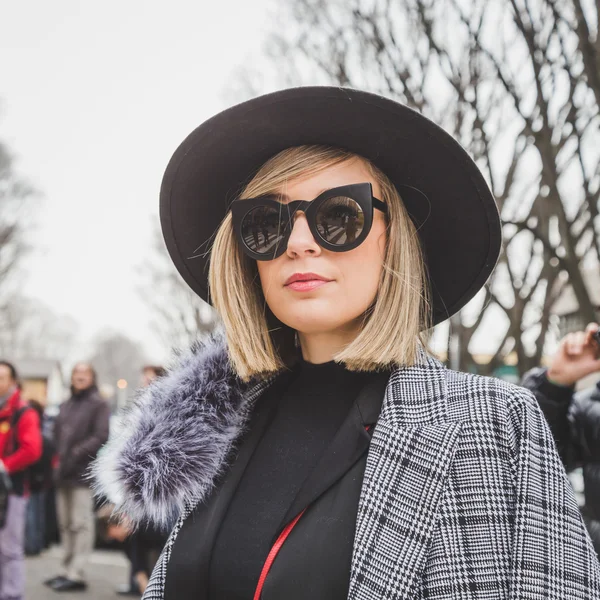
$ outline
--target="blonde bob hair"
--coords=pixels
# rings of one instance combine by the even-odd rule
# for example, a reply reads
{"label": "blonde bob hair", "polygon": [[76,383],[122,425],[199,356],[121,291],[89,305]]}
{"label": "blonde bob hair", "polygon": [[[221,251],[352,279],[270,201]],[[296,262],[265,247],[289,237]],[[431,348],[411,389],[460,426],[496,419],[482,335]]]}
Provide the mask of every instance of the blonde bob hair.
{"label": "blonde bob hair", "polygon": [[[371,371],[398,366],[412,365],[416,361],[418,344],[425,344],[431,318],[428,284],[423,256],[416,229],[406,210],[398,192],[387,176],[369,161],[353,153],[337,148],[310,145],[288,148],[268,160],[245,187],[239,198],[247,198],[280,193],[286,183],[301,176],[305,177],[346,161],[361,160],[381,189],[381,200],[387,204],[387,239],[382,274],[376,299],[363,316],[363,324],[358,336],[333,358],[351,370]],[[231,365],[243,381],[255,377],[265,377],[292,365],[298,358],[294,330],[277,320],[266,304],[260,283],[256,263],[242,252],[233,231],[231,217],[228,213],[217,231],[212,249],[209,273],[209,286],[212,302],[222,318]]]}

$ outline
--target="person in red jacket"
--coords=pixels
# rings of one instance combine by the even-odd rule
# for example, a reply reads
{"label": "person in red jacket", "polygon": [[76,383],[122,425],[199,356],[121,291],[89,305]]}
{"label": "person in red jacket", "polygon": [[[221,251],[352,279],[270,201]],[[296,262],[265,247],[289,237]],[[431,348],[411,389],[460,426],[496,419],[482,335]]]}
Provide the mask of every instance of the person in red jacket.
{"label": "person in red jacket", "polygon": [[9,498],[6,522],[0,533],[0,599],[23,600],[25,579],[24,548],[24,534],[27,499],[28,495],[26,469],[40,458],[42,450],[42,441],[39,418],[37,412],[29,407],[21,398],[17,383],[17,375],[15,367],[6,361],[0,361],[0,469],[5,470],[10,476],[12,488]]}

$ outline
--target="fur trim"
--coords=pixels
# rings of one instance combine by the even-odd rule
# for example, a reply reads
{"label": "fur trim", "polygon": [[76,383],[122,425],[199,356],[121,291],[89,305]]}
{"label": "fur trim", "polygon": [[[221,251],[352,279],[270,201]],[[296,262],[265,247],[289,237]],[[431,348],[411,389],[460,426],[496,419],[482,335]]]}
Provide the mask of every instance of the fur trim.
{"label": "fur trim", "polygon": [[123,515],[135,523],[150,522],[166,527],[189,502],[198,502],[206,498],[222,470],[233,443],[240,434],[248,416],[249,403],[244,394],[248,387],[234,375],[222,339],[212,339],[208,344],[198,345],[179,359],[179,364],[165,376],[143,390],[120,419],[119,433],[111,437],[92,466],[93,486],[97,495],[104,497],[115,504],[117,514]]}

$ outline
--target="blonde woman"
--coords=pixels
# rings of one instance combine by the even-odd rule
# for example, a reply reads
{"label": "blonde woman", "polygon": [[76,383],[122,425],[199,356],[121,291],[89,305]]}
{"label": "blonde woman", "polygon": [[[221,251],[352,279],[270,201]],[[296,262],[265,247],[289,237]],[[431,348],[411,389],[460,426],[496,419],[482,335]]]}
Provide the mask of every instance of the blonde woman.
{"label": "blonde woman", "polygon": [[599,599],[600,570],[550,434],[532,395],[502,381],[449,371],[426,352],[424,333],[460,309],[486,283],[499,255],[502,231],[494,201],[478,169],[454,140],[426,118],[393,101],[355,90],[320,87],[284,90],[234,107],[205,122],[184,141],[168,165],[161,191],[161,219],[167,247],[182,276],[200,296],[211,301],[222,317],[224,334],[196,348],[167,375],[144,392],[127,416],[126,433],[107,447],[95,467],[100,487],[132,521],[163,523],[180,514],[143,598],[150,600],[501,599]]}

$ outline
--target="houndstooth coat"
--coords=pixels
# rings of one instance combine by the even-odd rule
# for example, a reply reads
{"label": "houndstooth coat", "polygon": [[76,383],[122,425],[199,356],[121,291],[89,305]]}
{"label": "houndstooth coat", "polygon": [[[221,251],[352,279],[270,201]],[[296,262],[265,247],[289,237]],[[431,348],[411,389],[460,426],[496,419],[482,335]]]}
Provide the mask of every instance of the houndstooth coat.
{"label": "houndstooth coat", "polygon": [[[355,600],[446,599],[469,600],[600,599],[600,568],[548,428],[532,395],[526,390],[499,380],[450,371],[424,352],[416,366],[395,370],[388,383],[381,412],[371,440],[358,510],[348,599]],[[169,557],[181,526],[194,507],[210,495],[215,478],[222,472],[256,398],[270,385],[268,381],[246,387],[233,376],[223,345],[214,342],[183,358],[179,367],[143,393],[124,419],[123,433],[106,446],[94,465],[97,490],[119,503],[121,510],[134,520],[168,521],[175,509],[181,513],[152,575],[143,600],[163,600]]]}

